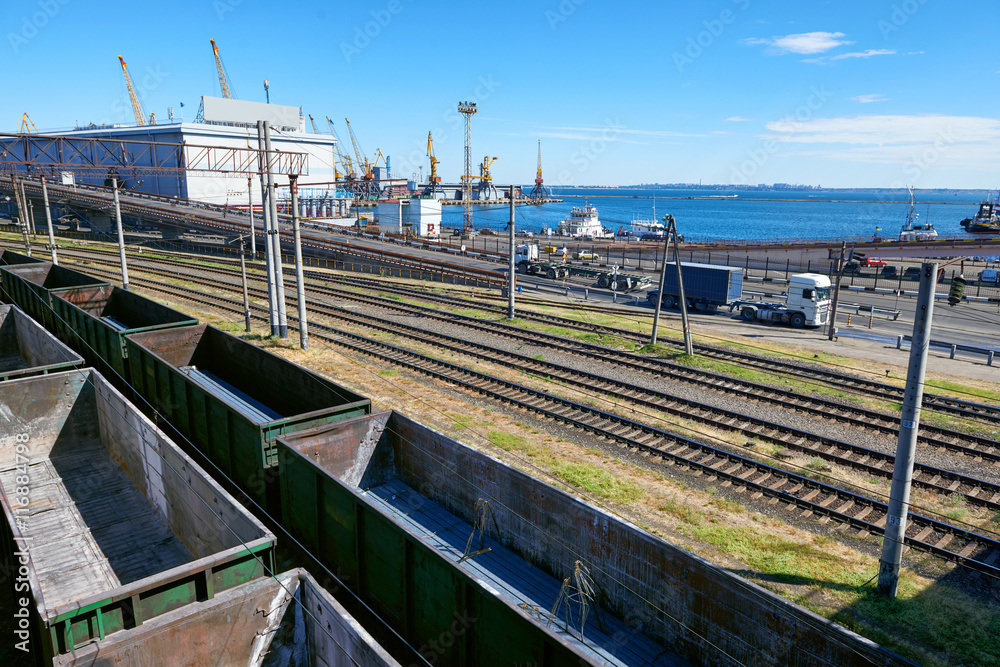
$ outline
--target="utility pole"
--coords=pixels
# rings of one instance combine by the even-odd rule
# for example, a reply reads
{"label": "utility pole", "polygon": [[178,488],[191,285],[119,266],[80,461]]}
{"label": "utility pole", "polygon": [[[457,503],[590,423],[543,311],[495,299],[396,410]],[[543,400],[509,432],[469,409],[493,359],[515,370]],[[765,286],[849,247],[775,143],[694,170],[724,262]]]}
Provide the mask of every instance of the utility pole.
{"label": "utility pole", "polygon": [[249,207],[248,211],[249,217],[249,228],[251,248],[251,253],[252,259],[256,260],[256,248],[255,237],[254,216],[252,190],[252,175],[248,174],[248,189]]}
{"label": "utility pole", "polygon": [[297,302],[300,338],[300,346],[302,350],[308,349],[308,325],[304,287],[303,268],[300,235],[300,228],[298,210],[297,181],[298,175],[290,175],[290,196],[293,231],[297,294]]}
{"label": "utility pole", "polygon": [[[262,216],[264,232],[264,242],[266,273],[268,296],[269,324],[272,337],[278,335],[278,319],[275,295],[275,287],[273,265],[272,247],[270,241],[271,215],[270,211],[267,182],[264,172],[270,168],[265,154],[260,159],[260,168],[259,173],[262,196]],[[264,121],[258,121],[258,148],[263,149],[265,145],[264,136]]]}
{"label": "utility pole", "polygon": [[129,291],[129,285],[122,222],[121,216],[117,176],[112,176],[112,183],[116,223],[123,287],[124,290]]}
{"label": "utility pole", "polygon": [[828,327],[829,331],[828,340],[833,341],[836,333],[836,319],[839,301],[839,297],[844,268],[844,262],[846,247],[846,242],[842,242],[841,252],[835,282],[833,300],[831,306],[831,313]]}
{"label": "utility pole", "polygon": [[[673,216],[668,214],[665,219],[668,223],[668,238],[672,233],[673,239],[675,263],[676,267],[679,298],[679,303],[681,311],[682,326],[685,344],[685,351],[688,356],[693,356],[693,342],[691,336],[686,300],[683,282],[681,262],[679,251],[679,240],[675,221]],[[664,257],[664,265],[666,262],[666,254]]]}
{"label": "utility pole", "polygon": [[248,296],[248,291],[245,258],[245,236],[242,235],[236,239],[240,245],[240,255],[241,277],[243,300],[245,323],[245,329],[247,333],[251,333],[251,315]]}
{"label": "utility pole", "polygon": [[914,322],[913,332],[895,461],[879,568],[877,590],[880,595],[893,598],[896,594],[908,513],[910,492],[931,328],[938,263],[922,263],[919,292]]}
{"label": "utility pole", "polygon": [[40,176],[41,187],[42,189],[48,232],[51,256],[51,261],[53,265],[58,265],[57,251],[52,222],[46,183],[44,176]]}
{"label": "utility pole", "polygon": [[508,319],[513,320],[515,317],[515,297],[514,293],[515,287],[515,213],[514,186],[511,184],[509,192],[509,235],[508,290],[509,294],[508,303]]}
{"label": "utility pole", "polygon": [[23,204],[23,199],[21,198],[20,189],[15,176],[12,173],[11,177],[15,200],[18,212],[19,223],[24,237],[25,247],[27,256],[31,257],[31,245],[28,233],[28,222],[26,216],[27,211]]}
{"label": "utility pole", "polygon": [[657,343],[658,327],[663,300],[665,285],[665,279],[667,268],[667,256],[669,248],[669,242],[670,236],[667,232],[665,240],[663,259],[657,295],[657,304],[655,305],[653,326],[650,344],[655,346]]}
{"label": "utility pole", "polygon": [[271,167],[273,156],[270,130],[268,121],[264,121],[263,125],[268,169],[267,170],[267,185],[269,193],[269,206],[271,214],[272,229],[271,230],[273,250],[273,267],[275,275],[275,291],[277,303],[278,321],[278,334],[283,339],[288,338],[285,296],[280,235],[280,227],[275,189],[274,176]]}

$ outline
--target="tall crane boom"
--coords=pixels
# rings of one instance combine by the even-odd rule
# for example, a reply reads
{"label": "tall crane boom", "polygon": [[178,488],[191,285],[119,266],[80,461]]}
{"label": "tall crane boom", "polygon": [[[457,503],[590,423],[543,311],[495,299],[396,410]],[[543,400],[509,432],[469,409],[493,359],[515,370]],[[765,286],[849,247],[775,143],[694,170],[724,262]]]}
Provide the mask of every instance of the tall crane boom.
{"label": "tall crane boom", "polygon": [[308,117],[312,126],[313,131],[315,134],[319,134],[319,131],[317,127],[314,119],[312,115],[310,114],[309,113]]}
{"label": "tall crane boom", "polygon": [[122,56],[118,55],[119,59],[124,76],[137,124],[143,126],[147,124],[142,106],[135,92],[133,84]]}
{"label": "tall crane boom", "polygon": [[220,56],[219,51],[214,39],[210,39],[211,44],[216,64],[222,94],[225,99],[234,99],[234,96],[229,85],[228,78]]}
{"label": "tall crane boom", "polygon": [[341,148],[342,143],[335,129],[333,121],[327,116],[326,119],[329,125],[331,133],[336,138],[336,151],[342,165],[346,171],[347,177],[352,180],[357,178],[352,160],[349,156],[344,154]]}
{"label": "tall crane boom", "polygon": [[430,159],[430,172],[429,183],[433,185],[441,182],[441,178],[437,174],[436,168],[440,161],[440,160],[435,157],[433,148],[432,137],[432,133],[429,130],[427,144],[427,155]]}
{"label": "tall crane boom", "polygon": [[347,126],[357,161],[358,166],[364,168],[366,178],[371,178],[369,163],[360,149],[358,143],[351,127],[348,119],[345,118],[345,122]]}

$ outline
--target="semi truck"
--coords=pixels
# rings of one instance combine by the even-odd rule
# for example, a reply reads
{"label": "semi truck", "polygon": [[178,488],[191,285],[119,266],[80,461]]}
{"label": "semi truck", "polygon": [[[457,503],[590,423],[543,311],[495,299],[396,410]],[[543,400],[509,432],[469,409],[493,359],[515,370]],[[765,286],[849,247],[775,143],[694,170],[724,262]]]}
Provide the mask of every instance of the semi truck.
{"label": "semi truck", "polygon": [[[726,305],[738,300],[742,297],[743,272],[742,268],[696,263],[681,262],[681,271],[687,307],[696,310],[707,310]],[[664,308],[674,308],[679,304],[680,292],[676,269],[668,265],[664,279],[664,290],[661,296],[658,289],[648,290],[647,301],[653,307],[659,302]]]}
{"label": "semi truck", "polygon": [[[686,305],[695,310],[707,310],[727,305],[731,312],[739,307],[742,319],[775,322],[798,328],[805,326],[822,326],[826,323],[830,306],[830,279],[824,275],[807,273],[792,276],[789,281],[785,301],[779,302],[742,300],[743,272],[742,268],[692,263],[681,263]],[[647,292],[647,302],[654,306],[658,301],[665,308],[675,308],[679,302],[679,293],[676,270],[667,266],[663,296],[656,289]]]}
{"label": "semi truck", "polygon": [[742,319],[751,321],[755,320],[781,323],[797,328],[805,326],[816,327],[826,325],[831,301],[830,297],[831,281],[827,276],[811,273],[795,274],[789,280],[785,302],[770,302],[737,300],[730,304],[730,313],[739,307]]}
{"label": "semi truck", "polygon": [[594,279],[599,287],[620,291],[633,290],[648,285],[652,280],[650,276],[632,275],[619,273],[616,266],[611,272],[603,268],[572,265],[555,261],[543,261],[539,259],[539,247],[535,244],[522,244],[515,247],[515,264],[518,273],[532,275],[541,275],[551,279],[560,279],[572,276],[582,276]]}

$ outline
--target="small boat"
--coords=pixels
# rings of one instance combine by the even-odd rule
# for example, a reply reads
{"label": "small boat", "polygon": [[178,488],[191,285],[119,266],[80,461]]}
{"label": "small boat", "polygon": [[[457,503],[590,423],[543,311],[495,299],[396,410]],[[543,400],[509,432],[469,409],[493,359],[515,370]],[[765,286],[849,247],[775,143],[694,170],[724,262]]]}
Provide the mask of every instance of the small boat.
{"label": "small boat", "polygon": [[937,238],[938,234],[931,223],[917,224],[918,214],[914,212],[914,199],[912,187],[908,187],[909,197],[909,203],[906,221],[899,235],[899,241],[922,241],[933,240]]}
{"label": "small boat", "polygon": [[586,203],[584,207],[572,207],[569,217],[560,222],[557,228],[557,233],[564,236],[602,238],[606,233],[599,219],[597,209],[593,206]]}
{"label": "small boat", "polygon": [[998,215],[998,207],[997,202],[991,201],[987,198],[980,204],[980,208],[974,218],[967,218],[961,221],[961,225],[969,232],[976,233],[996,233],[1000,232],[1000,215]]}

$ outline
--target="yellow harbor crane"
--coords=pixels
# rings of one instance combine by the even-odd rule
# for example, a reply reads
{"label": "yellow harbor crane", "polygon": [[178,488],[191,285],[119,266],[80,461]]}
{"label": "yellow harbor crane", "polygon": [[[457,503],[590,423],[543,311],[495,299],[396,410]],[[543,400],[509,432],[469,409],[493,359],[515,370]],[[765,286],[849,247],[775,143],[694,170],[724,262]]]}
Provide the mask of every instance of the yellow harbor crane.
{"label": "yellow harbor crane", "polygon": [[486,183],[488,184],[492,183],[492,177],[490,171],[491,165],[499,158],[497,157],[484,156],[484,160],[480,166],[480,171],[481,173],[479,177]]}
{"label": "yellow harbor crane", "polygon": [[429,182],[432,186],[441,182],[441,178],[437,174],[436,168],[440,161],[440,160],[435,157],[433,148],[432,137],[432,133],[429,130],[427,144],[427,155],[430,160],[430,173]]}
{"label": "yellow harbor crane", "polygon": [[[355,180],[357,177],[352,159],[341,150],[342,143],[335,129],[333,121],[327,116],[326,118],[332,134],[336,140],[336,151],[342,166],[345,170],[348,180]],[[341,178],[338,175],[338,180]]]}
{"label": "yellow harbor crane", "polygon": [[34,133],[38,133],[38,131],[27,112],[24,112],[20,120],[20,124],[19,133],[23,134]]}
{"label": "yellow harbor crane", "polygon": [[119,59],[124,76],[137,124],[143,126],[147,125],[142,106],[137,96],[131,79],[127,69],[127,65],[120,54]]}
{"label": "yellow harbor crane", "polygon": [[216,64],[222,95],[225,99],[235,99],[229,84],[227,74],[219,54],[219,50],[214,39],[210,39],[211,44]]}

